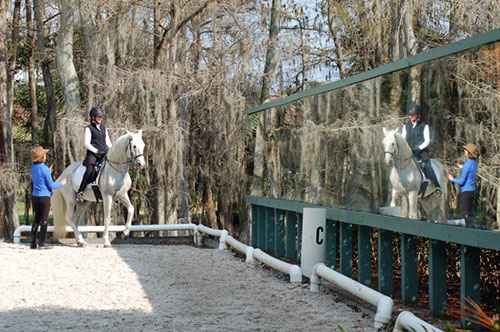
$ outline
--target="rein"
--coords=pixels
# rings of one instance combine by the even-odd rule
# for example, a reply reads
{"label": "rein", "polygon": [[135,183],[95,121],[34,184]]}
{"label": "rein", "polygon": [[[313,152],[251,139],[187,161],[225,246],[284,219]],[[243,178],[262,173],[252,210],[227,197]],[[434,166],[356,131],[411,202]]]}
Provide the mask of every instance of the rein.
{"label": "rein", "polygon": [[384,151],[384,154],[390,154],[394,160],[398,162],[406,162],[406,165],[402,167],[398,167],[395,161],[394,166],[395,168],[400,170],[403,169],[407,168],[410,164],[412,159],[413,159],[413,156],[411,156],[407,158],[399,158],[395,156],[393,152],[388,151]]}
{"label": "rein", "polygon": [[[130,168],[130,164],[138,158],[142,156],[144,156],[144,154],[140,154],[132,157],[131,141],[132,141],[130,138],[129,143],[127,149],[127,155],[131,156],[128,160],[121,162],[109,160],[106,155],[105,159],[107,163],[108,161],[110,166],[110,167],[114,169],[116,171],[122,174],[124,174],[128,172]],[[119,170],[117,167],[113,166],[113,164],[119,165],[128,164],[126,170],[124,171]]]}

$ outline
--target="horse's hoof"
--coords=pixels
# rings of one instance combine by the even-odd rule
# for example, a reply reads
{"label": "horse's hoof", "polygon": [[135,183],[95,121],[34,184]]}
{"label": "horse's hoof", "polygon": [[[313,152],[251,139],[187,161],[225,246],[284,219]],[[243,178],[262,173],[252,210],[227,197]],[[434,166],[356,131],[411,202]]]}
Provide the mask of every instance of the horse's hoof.
{"label": "horse's hoof", "polygon": [[104,246],[106,248],[111,248],[112,247],[111,243],[105,243]]}
{"label": "horse's hoof", "polygon": [[123,235],[125,238],[129,237],[130,233],[130,230],[125,230],[123,231]]}
{"label": "horse's hoof", "polygon": [[87,243],[83,242],[79,242],[77,243],[78,247],[85,248],[87,247]]}

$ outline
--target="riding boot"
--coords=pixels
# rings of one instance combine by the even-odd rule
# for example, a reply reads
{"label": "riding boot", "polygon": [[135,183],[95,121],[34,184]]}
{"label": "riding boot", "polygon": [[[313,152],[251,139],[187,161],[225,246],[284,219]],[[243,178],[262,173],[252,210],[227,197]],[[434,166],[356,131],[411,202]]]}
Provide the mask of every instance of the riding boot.
{"label": "riding boot", "polygon": [[425,166],[428,178],[433,182],[436,188],[440,190],[440,185],[435,174],[430,161],[429,161],[425,163]]}
{"label": "riding boot", "polygon": [[466,216],[465,217],[465,221],[466,227],[470,228],[474,228],[474,216],[468,215]]}
{"label": "riding boot", "polygon": [[422,195],[423,198],[425,195],[428,184],[428,181],[426,180],[424,180],[421,185],[419,189],[418,195]]}
{"label": "riding boot", "polygon": [[30,248],[32,249],[36,249],[37,247],[36,241],[37,237],[38,228],[39,224],[37,222],[35,225],[35,222],[32,226],[31,230],[30,243],[31,241]]}
{"label": "riding boot", "polygon": [[40,229],[39,240],[39,247],[40,249],[48,247],[45,242],[46,234],[48,225],[47,222],[42,222]]}
{"label": "riding boot", "polygon": [[82,202],[83,202],[83,191],[84,191],[92,176],[92,172],[85,172],[80,186],[78,190],[77,197],[77,201]]}

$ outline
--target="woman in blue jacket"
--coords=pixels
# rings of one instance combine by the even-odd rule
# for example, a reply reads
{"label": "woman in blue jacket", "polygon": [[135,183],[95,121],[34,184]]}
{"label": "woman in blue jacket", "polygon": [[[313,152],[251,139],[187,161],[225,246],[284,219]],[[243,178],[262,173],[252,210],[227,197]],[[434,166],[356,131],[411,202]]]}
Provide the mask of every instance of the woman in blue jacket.
{"label": "woman in blue jacket", "polygon": [[56,189],[66,184],[66,179],[64,179],[59,183],[55,183],[52,178],[51,172],[45,163],[46,161],[46,155],[49,150],[39,146],[32,150],[32,164],[30,172],[31,174],[33,185],[33,190],[32,194],[33,198],[34,222],[31,231],[31,249],[36,249],[37,247],[36,241],[38,228],[40,225],[39,244],[39,248],[47,248],[45,241],[46,234],[48,223],[48,218],[50,207],[50,203],[52,194],[52,190]]}
{"label": "woman in blue jacket", "polygon": [[478,166],[477,158],[478,156],[478,149],[476,145],[472,143],[469,143],[464,146],[464,152],[467,159],[464,165],[458,164],[458,167],[462,169],[461,175],[459,179],[455,178],[449,173],[447,178],[451,181],[460,185],[460,194],[462,215],[466,222],[467,227],[471,225],[474,219],[474,205],[476,186],[476,178]]}

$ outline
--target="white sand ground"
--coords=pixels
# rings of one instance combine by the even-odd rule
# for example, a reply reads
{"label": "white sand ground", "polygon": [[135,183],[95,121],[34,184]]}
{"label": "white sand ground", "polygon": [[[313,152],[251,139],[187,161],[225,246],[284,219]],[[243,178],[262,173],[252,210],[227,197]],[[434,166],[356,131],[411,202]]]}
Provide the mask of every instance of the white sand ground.
{"label": "white sand ground", "polygon": [[53,246],[50,250],[30,250],[27,244],[16,244],[0,242],[0,331],[253,331],[339,331],[338,323],[351,332],[360,331],[373,332],[373,316],[355,311],[345,304],[338,302],[332,294],[310,292],[307,284],[300,285],[288,283],[288,277],[258,265],[248,264],[229,251],[205,249],[182,245],[115,245],[111,250],[98,245],[90,245],[86,248],[62,245]]}

